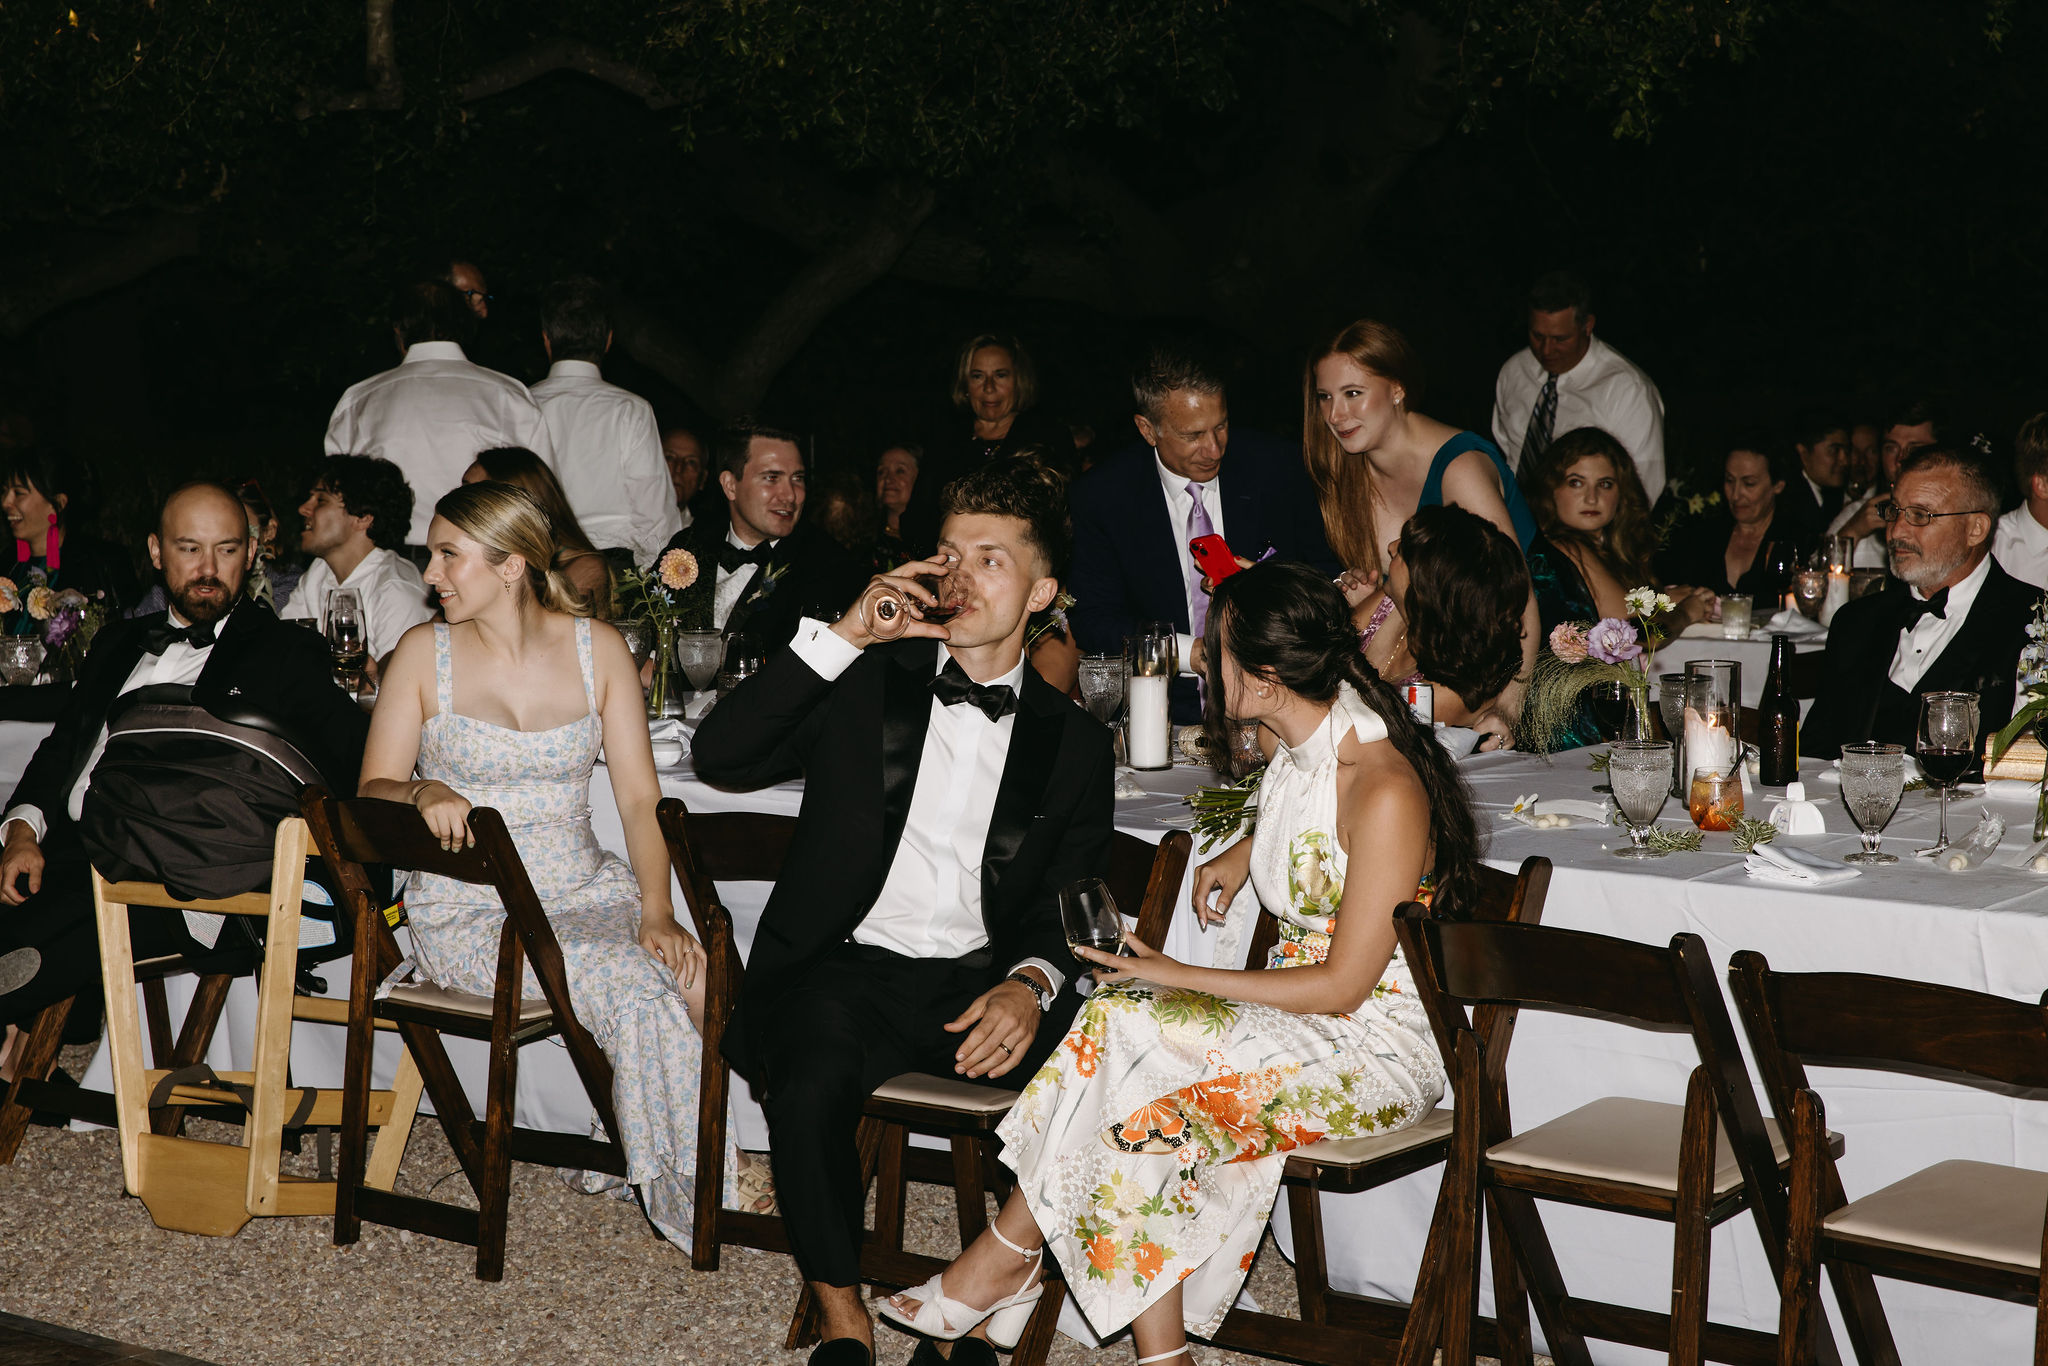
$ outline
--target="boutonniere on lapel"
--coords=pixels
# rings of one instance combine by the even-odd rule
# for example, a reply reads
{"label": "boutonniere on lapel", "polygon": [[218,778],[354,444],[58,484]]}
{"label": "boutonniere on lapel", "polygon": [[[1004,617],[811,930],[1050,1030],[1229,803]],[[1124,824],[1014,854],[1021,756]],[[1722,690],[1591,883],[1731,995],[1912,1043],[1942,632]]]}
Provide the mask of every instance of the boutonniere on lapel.
{"label": "boutonniere on lapel", "polygon": [[779,581],[788,571],[791,566],[789,562],[772,565],[764,565],[756,578],[755,585],[750,589],[742,600],[742,605],[751,606],[771,594]]}

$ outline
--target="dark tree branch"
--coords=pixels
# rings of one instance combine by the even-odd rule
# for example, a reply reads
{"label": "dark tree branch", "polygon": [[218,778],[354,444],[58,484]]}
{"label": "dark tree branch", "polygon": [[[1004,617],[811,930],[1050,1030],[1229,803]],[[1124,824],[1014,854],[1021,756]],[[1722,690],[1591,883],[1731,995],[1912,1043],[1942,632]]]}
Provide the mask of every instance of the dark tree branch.
{"label": "dark tree branch", "polygon": [[458,96],[464,104],[490,98],[559,70],[574,71],[614,87],[643,101],[649,110],[664,110],[680,103],[680,97],[647,72],[629,62],[622,61],[585,42],[565,38],[552,40],[484,68],[458,89]]}
{"label": "dark tree branch", "polygon": [[84,247],[10,259],[9,278],[0,283],[0,336],[17,337],[40,319],[65,306],[135,280],[171,261],[200,253],[202,212],[165,210],[116,235],[90,234]]}
{"label": "dark tree branch", "polygon": [[[367,110],[391,111],[402,107],[404,94],[403,76],[397,61],[394,16],[395,0],[365,0],[366,21],[365,40],[367,89],[331,95],[317,107],[327,112],[345,112]],[[301,102],[296,113],[303,119],[316,110],[311,100]]]}

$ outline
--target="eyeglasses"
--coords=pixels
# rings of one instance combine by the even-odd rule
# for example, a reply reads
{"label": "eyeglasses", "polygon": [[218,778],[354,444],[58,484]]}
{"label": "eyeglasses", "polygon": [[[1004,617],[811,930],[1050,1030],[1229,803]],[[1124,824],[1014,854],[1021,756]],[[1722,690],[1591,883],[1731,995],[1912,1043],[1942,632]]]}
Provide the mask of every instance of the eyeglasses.
{"label": "eyeglasses", "polygon": [[487,304],[494,301],[495,295],[482,290],[462,289],[458,291],[466,301],[472,301],[478,298],[483,299]]}
{"label": "eyeglasses", "polygon": [[1938,518],[1972,515],[1977,515],[1974,510],[1946,512],[1934,512],[1918,507],[1906,507],[1892,504],[1882,508],[1881,517],[1887,525],[1902,520],[1911,527],[1925,527]]}

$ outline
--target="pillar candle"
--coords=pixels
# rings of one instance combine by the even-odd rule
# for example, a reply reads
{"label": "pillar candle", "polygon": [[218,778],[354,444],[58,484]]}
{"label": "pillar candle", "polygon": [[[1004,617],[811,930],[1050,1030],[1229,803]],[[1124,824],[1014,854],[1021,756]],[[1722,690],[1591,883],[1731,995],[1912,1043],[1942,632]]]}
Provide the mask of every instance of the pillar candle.
{"label": "pillar candle", "polygon": [[1129,680],[1127,698],[1127,759],[1133,769],[1163,769],[1170,766],[1169,679],[1166,675],[1134,675]]}

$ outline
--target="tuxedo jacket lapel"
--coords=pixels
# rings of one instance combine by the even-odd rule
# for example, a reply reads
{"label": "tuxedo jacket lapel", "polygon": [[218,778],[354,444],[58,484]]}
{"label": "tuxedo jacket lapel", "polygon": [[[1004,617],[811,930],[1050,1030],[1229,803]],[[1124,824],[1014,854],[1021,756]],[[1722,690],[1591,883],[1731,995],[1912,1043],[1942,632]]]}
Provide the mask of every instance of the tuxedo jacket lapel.
{"label": "tuxedo jacket lapel", "polygon": [[982,876],[984,918],[986,923],[994,907],[1002,878],[1028,835],[1033,819],[1043,812],[1045,792],[1058,756],[1063,725],[1058,709],[1063,700],[1027,663],[1018,709],[1015,714],[1008,752],[984,849]]}
{"label": "tuxedo jacket lapel", "polygon": [[928,685],[936,671],[936,641],[921,647],[895,650],[891,668],[885,671],[881,737],[884,810],[883,849],[893,849],[901,838],[921,763],[922,751],[929,724],[932,696]]}
{"label": "tuxedo jacket lapel", "polygon": [[1185,550],[1181,527],[1177,526],[1157,474],[1156,457],[1150,457],[1141,464],[1142,482],[1135,492],[1135,507],[1144,509],[1138,523],[1143,544],[1134,547],[1135,563],[1159,601],[1177,604],[1170,618],[1180,630],[1188,630],[1189,620],[1185,589],[1179,567]]}

